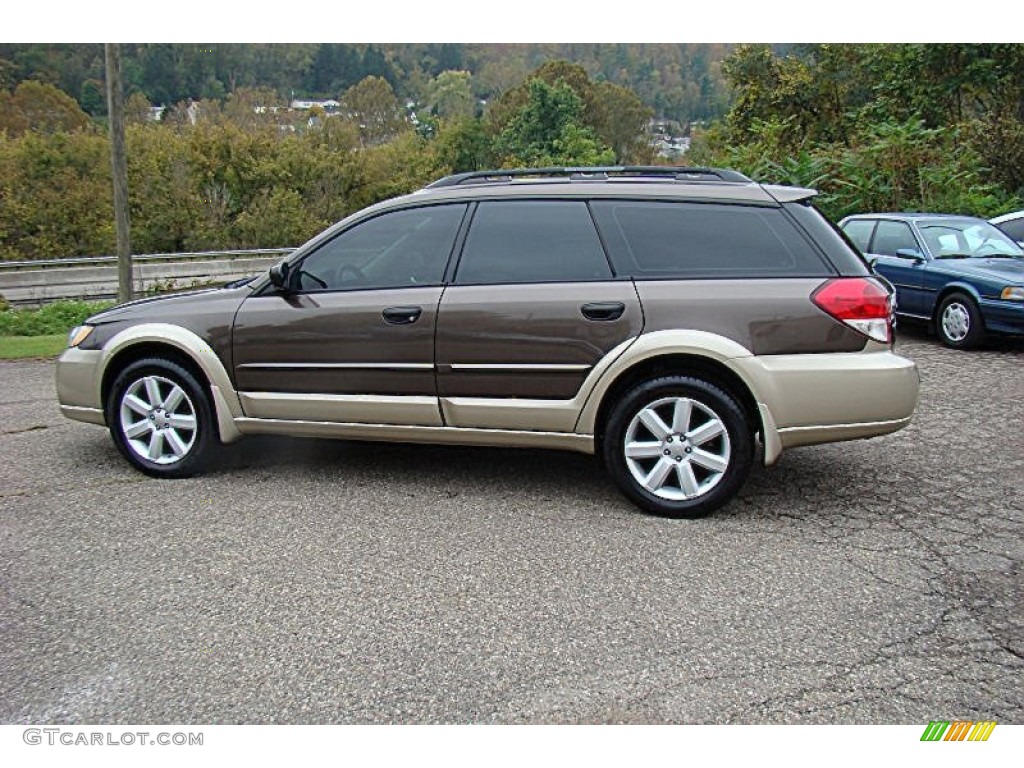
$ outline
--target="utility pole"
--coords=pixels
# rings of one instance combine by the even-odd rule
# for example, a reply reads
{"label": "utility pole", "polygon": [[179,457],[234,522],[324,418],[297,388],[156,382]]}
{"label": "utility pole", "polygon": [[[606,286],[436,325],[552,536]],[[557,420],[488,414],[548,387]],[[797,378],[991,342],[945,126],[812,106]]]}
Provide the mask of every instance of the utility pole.
{"label": "utility pole", "polygon": [[111,162],[113,181],[113,192],[118,264],[118,303],[129,301],[133,298],[133,276],[131,252],[126,154],[124,128],[124,108],[119,44],[106,43],[105,48],[106,80],[111,146]]}

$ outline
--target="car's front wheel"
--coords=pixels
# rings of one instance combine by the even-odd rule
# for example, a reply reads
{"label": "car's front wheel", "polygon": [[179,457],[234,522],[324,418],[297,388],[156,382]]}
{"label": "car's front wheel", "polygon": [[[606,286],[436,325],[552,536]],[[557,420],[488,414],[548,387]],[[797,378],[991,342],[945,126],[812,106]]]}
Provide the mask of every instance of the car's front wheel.
{"label": "car's front wheel", "polygon": [[707,515],[727,503],[738,493],[750,471],[753,455],[752,430],[735,398],[717,386],[701,379],[683,376],[668,376],[646,382],[629,391],[614,407],[608,420],[603,443],[603,456],[607,469],[623,493],[643,509],[662,516],[693,518]]}
{"label": "car's front wheel", "polygon": [[944,299],[939,308],[937,315],[936,330],[943,343],[950,347],[960,349],[969,349],[977,346],[983,341],[985,334],[984,324],[978,307],[970,297],[960,293],[953,293]]}
{"label": "car's front wheel", "polygon": [[192,374],[178,363],[160,358],[147,358],[132,363],[117,375],[110,390],[107,402],[107,421],[115,445],[130,463],[145,473],[159,477],[185,477],[196,473],[204,467],[211,446],[216,440],[210,402],[205,390]]}

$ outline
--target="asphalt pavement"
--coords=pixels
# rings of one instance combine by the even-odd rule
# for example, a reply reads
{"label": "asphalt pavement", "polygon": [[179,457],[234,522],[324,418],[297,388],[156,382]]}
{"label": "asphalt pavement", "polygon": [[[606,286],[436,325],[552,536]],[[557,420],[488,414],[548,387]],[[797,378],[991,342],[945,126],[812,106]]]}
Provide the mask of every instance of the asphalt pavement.
{"label": "asphalt pavement", "polygon": [[923,377],[920,407],[911,427],[890,437],[788,451],[776,467],[756,470],[737,501],[705,521],[675,521],[646,516],[621,497],[590,457],[566,453],[259,438],[225,448],[212,472],[189,480],[159,481],[134,472],[118,455],[104,429],[63,419],[56,405],[52,361],[0,362],[0,723],[914,723],[958,719],[1024,723],[1024,343],[998,343],[976,353],[951,352],[916,330],[902,334],[897,349],[918,362]]}

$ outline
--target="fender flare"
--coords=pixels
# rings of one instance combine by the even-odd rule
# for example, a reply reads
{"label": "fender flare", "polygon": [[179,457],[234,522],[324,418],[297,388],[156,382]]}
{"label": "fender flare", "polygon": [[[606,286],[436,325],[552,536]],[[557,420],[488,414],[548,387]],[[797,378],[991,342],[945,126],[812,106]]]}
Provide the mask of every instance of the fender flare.
{"label": "fender flare", "polygon": [[125,329],[114,336],[103,346],[99,367],[99,379],[96,383],[98,393],[110,361],[122,352],[144,342],[173,347],[184,354],[197,365],[209,382],[212,396],[212,403],[221,441],[226,444],[242,437],[233,419],[244,416],[241,404],[226,368],[211,346],[195,333],[181,326],[168,323],[144,323]]}

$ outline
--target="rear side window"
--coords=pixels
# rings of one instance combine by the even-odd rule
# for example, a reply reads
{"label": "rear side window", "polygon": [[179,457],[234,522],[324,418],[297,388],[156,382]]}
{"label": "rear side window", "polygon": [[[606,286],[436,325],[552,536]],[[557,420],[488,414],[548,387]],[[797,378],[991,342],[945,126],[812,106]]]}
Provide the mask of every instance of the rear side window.
{"label": "rear side window", "polygon": [[794,203],[787,203],[783,207],[796,221],[823,252],[832,265],[842,276],[854,276],[871,274],[866,261],[862,254],[864,247],[854,241],[808,201],[802,201]]}
{"label": "rear side window", "polygon": [[779,208],[711,204],[613,201],[594,201],[592,207],[611,254],[617,273],[631,275],[637,279],[826,276],[833,274],[822,259]]}
{"label": "rear side window", "polygon": [[1014,240],[1018,242],[1024,242],[1024,217],[1011,220],[995,225],[999,228]]}
{"label": "rear side window", "polygon": [[844,232],[862,253],[867,252],[873,230],[876,222],[872,220],[854,220],[845,224],[843,228]]}
{"label": "rear side window", "polygon": [[481,202],[473,218],[455,278],[457,284],[525,283],[606,280],[612,277],[611,270],[585,203],[570,201]]}

